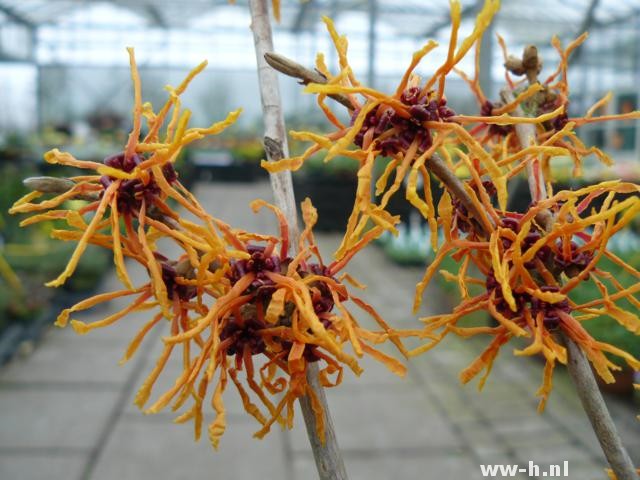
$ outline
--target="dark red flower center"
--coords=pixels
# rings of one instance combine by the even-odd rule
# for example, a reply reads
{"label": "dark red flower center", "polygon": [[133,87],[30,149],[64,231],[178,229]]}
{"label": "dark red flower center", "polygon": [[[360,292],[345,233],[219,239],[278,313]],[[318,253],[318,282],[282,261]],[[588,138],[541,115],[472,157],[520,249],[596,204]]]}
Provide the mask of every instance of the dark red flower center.
{"label": "dark red flower center", "polygon": [[[489,133],[492,135],[501,136],[505,136],[514,130],[512,125],[506,125],[488,124]],[[488,117],[493,116],[493,109],[497,106],[492,101],[487,100],[482,104],[480,113],[482,117],[483,116]]]}
{"label": "dark red flower center", "polygon": [[167,257],[158,252],[154,252],[154,257],[159,261],[161,269],[161,275],[167,291],[167,296],[171,299],[176,296],[182,301],[188,301],[195,297],[197,293],[196,287],[189,285],[185,285],[177,281],[178,277],[186,277],[186,273],[178,271],[181,265],[177,262],[169,260]]}
{"label": "dark red flower center", "polygon": [[[258,330],[267,327],[258,312],[264,313],[270,302],[273,294],[276,290],[276,283],[268,276],[269,272],[285,275],[292,258],[288,257],[282,258],[277,254],[267,252],[266,247],[259,245],[251,245],[246,249],[251,258],[232,261],[230,270],[227,276],[232,285],[236,283],[247,274],[253,273],[255,278],[242,294],[252,296],[251,300],[241,308],[242,319],[238,319],[233,315],[229,317],[229,322],[223,332],[222,339],[229,338],[234,335],[233,348],[227,351],[230,355],[237,352],[242,352],[246,343],[253,354],[260,353],[265,349]],[[310,284],[312,302],[315,313],[326,328],[331,328],[331,318],[330,313],[334,307],[334,301],[330,287],[326,282],[319,280]],[[317,275],[334,279],[328,267],[320,264],[303,262],[298,267],[297,273],[303,278],[309,275]],[[309,361],[314,361],[318,359],[313,353],[313,348],[306,348],[305,357]],[[289,307],[285,306],[285,313],[281,321],[286,324],[291,321],[287,316],[293,306],[292,302]],[[290,348],[292,344],[282,341],[282,345],[284,349]]]}
{"label": "dark red flower center", "polygon": [[[118,188],[117,199],[118,211],[124,214],[129,214],[136,215],[140,209],[143,199],[148,206],[153,205],[157,197],[161,194],[161,189],[152,178],[146,185],[140,179],[132,179],[130,180],[123,180]],[[106,158],[103,163],[107,166],[130,173],[145,159],[137,154],[128,157],[122,152]],[[170,183],[174,183],[177,179],[177,173],[171,163],[168,163],[163,166],[162,170],[166,180]],[[108,175],[103,175],[100,179],[100,184],[106,189],[117,179]]]}
{"label": "dark red flower center", "polygon": [[[567,299],[554,303],[544,301],[526,292],[513,291],[517,311],[513,312],[504,297],[501,286],[497,280],[492,268],[487,275],[485,284],[487,292],[494,297],[496,310],[507,318],[514,318],[523,314],[524,309],[528,309],[535,320],[540,312],[546,328],[551,330],[557,328],[561,320],[559,312],[571,313],[571,308]],[[570,251],[568,255],[563,254],[562,241],[558,240],[553,248],[548,245],[544,245],[536,251],[535,259],[523,264],[533,278],[541,279],[543,275],[538,271],[540,264],[534,260],[540,260],[550,272],[557,275],[563,272],[570,277],[577,275],[584,270],[593,257],[593,252],[580,252],[578,244],[572,241],[570,245]],[[542,231],[532,230],[524,237],[521,248],[523,254],[542,238]],[[500,225],[517,233],[520,229],[520,224],[516,218],[506,217],[501,219]],[[544,285],[539,288],[543,292],[560,292],[558,286]],[[512,239],[501,238],[503,248],[508,250],[512,245]]]}
{"label": "dark red flower center", "polygon": [[[434,100],[429,98],[434,95],[421,95],[420,87],[410,87],[401,94],[401,101],[409,107],[410,118],[405,118],[399,115],[393,108],[386,105],[380,105],[368,113],[361,129],[356,136],[354,142],[358,147],[363,147],[365,138],[373,141],[389,130],[395,131],[392,135],[387,135],[378,145],[383,155],[392,155],[407,149],[416,140],[418,144],[418,151],[422,152],[428,149],[432,144],[431,132],[422,124],[426,121],[448,121],[456,113],[446,105],[446,99]],[[352,125],[360,111],[356,110],[352,117]]]}

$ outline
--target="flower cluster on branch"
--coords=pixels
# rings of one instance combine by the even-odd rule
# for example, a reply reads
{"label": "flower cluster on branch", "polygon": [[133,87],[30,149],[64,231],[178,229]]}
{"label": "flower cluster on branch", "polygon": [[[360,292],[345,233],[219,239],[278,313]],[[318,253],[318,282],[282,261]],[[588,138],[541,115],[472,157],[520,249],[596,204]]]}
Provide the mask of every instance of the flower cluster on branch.
{"label": "flower cluster on branch", "polygon": [[[239,230],[210,215],[181,182],[173,166],[183,147],[195,140],[220,133],[237,119],[240,110],[231,113],[226,119],[207,128],[188,128],[190,111],[181,108],[180,96],[193,78],[205,67],[204,63],[192,71],[178,88],[169,88],[169,100],[156,114],[150,104],[142,103],[140,83],[133,52],[129,50],[135,95],[133,130],[123,152],[107,157],[103,163],[79,160],[57,148],[44,155],[48,162],[86,170],[91,174],[62,179],[48,178],[32,179],[27,183],[35,190],[16,202],[10,213],[29,213],[22,226],[53,220],[63,223],[51,233],[56,238],[78,243],[63,273],[47,285],[60,286],[72,275],[87,245],[94,244],[112,251],[117,273],[124,289],[90,297],[61,312],[56,323],[61,328],[69,323],[79,335],[124,321],[131,312],[147,312],[149,318],[127,346],[122,361],[129,360],[152,329],[168,322],[169,334],[163,339],[164,349],[136,395],[135,403],[147,413],[156,413],[169,406],[174,412],[183,409],[176,422],[194,421],[196,439],[201,436],[204,403],[208,397],[217,415],[208,428],[210,441],[216,449],[226,426],[223,392],[231,379],[247,412],[262,425],[256,436],[263,437],[274,423],[292,427],[295,400],[308,394],[316,414],[317,434],[324,438],[324,419],[321,405],[307,382],[306,371],[309,363],[321,363],[320,384],[329,388],[341,383],[344,365],[358,375],[363,371],[357,360],[365,354],[381,362],[396,374],[405,375],[405,366],[376,346],[390,340],[404,356],[407,352],[398,335],[371,306],[352,291],[363,286],[343,271],[352,257],[383,231],[379,228],[371,230],[338,261],[324,264],[312,231],[318,217],[309,199],[301,203],[305,227],[293,250],[287,222],[279,209],[259,199],[251,204],[252,209],[268,208],[275,214],[281,229],[277,236]],[[117,298],[132,298],[129,306],[101,320],[88,323],[70,317]],[[156,382],[169,362],[179,362],[183,370],[172,386],[148,406]],[[124,260],[140,263],[148,273],[148,283],[135,286]],[[374,329],[365,328],[350,310],[353,305],[373,320]],[[164,239],[178,247],[179,255],[168,259],[161,246]],[[146,134],[141,137],[143,119],[147,119]]]}
{"label": "flower cluster on branch", "polygon": [[[390,341],[401,356],[412,357],[432,349],[448,335],[489,338],[489,345],[459,376],[465,384],[483,372],[482,387],[502,346],[519,338],[515,356],[541,355],[547,361],[539,393],[541,410],[549,397],[555,365],[568,363],[566,344],[575,343],[605,382],[614,382],[615,356],[640,371],[640,360],[614,345],[593,338],[583,326],[594,317],[609,316],[632,333],[640,336],[640,317],[625,304],[639,309],[640,272],[606,248],[611,237],[630,224],[640,210],[640,186],[613,180],[573,190],[554,191],[550,165],[555,156],[571,157],[577,177],[587,156],[594,155],[607,165],[613,161],[601,149],[585,146],[575,129],[592,122],[640,118],[640,112],[594,116],[612,97],[604,96],[581,117],[569,117],[568,58],[587,36],[583,35],[563,49],[557,37],[551,41],[559,56],[558,68],[542,83],[537,79],[543,67],[535,47],[527,47],[522,58],[509,56],[503,42],[506,87],[499,102],[488,99],[479,85],[481,39],[499,8],[498,0],[485,0],[470,34],[458,42],[462,14],[459,1],[451,1],[451,36],[445,61],[424,81],[414,71],[437,45],[433,40],[416,52],[391,95],[360,84],[348,62],[348,38],[339,35],[330,19],[324,19],[338,57],[340,71],[332,74],[319,54],[315,70],[302,80],[333,128],[331,133],[291,132],[292,137],[312,144],[302,155],[262,164],[270,172],[299,169],[313,154],[323,151],[327,162],[340,154],[358,163],[357,192],[343,239],[332,263],[324,263],[312,231],[318,215],[308,198],[301,205],[305,230],[295,239],[280,209],[259,199],[250,204],[253,210],[271,209],[280,228],[277,236],[240,230],[212,216],[180,181],[174,165],[183,148],[195,140],[221,132],[236,121],[239,110],[207,128],[188,128],[190,111],[181,107],[180,96],[205,64],[196,67],[177,88],[168,87],[169,99],[159,111],[143,101],[133,50],[129,50],[134,91],[133,128],[124,150],[100,162],[82,161],[56,149],[45,154],[45,161],[86,170],[89,174],[63,179],[32,179],[28,184],[34,191],[16,202],[11,213],[31,213],[21,225],[58,221],[53,237],[78,243],[65,271],[47,285],[60,287],[72,274],[89,243],[111,250],[122,290],[96,295],[61,312],[56,324],[72,326],[80,335],[122,321],[130,312],[145,311],[149,317],[125,351],[123,362],[131,358],[149,332],[166,321],[169,329],[159,359],[139,390],[135,402],[149,414],[168,408],[181,412],[176,422],[193,421],[196,437],[200,437],[206,401],[217,413],[207,432],[216,449],[227,425],[223,396],[230,379],[246,411],[261,424],[256,436],[263,437],[275,423],[291,428],[295,401],[306,395],[314,409],[318,437],[325,438],[323,408],[306,375],[310,363],[320,365],[319,384],[331,388],[341,383],[344,367],[360,375],[359,357],[370,356],[401,376],[407,370],[401,362],[376,347]],[[364,287],[344,271],[353,257],[386,231],[397,232],[398,217],[388,211],[389,202],[405,183],[405,197],[428,222],[435,257],[416,286],[414,311],[421,305],[424,291],[447,257],[454,258],[458,270],[439,272],[458,286],[461,301],[450,313],[422,318],[423,328],[405,331],[392,329],[354,290]],[[463,115],[451,109],[445,95],[446,79],[454,72],[461,74],[478,101],[479,115]],[[525,212],[508,209],[509,181],[526,170],[533,202]],[[113,298],[131,298],[129,306],[92,324],[69,318]],[[148,405],[161,372],[173,360],[183,367],[173,386]],[[135,286],[124,260],[141,264],[149,274],[146,284]],[[586,302],[575,301],[574,292],[586,281],[595,285],[600,295]],[[638,282],[626,286],[603,267],[603,260],[614,263]],[[466,324],[465,317],[480,311],[490,314],[495,324],[479,326]],[[457,65],[475,49],[475,72],[473,78],[457,70]],[[346,123],[324,103],[329,96],[348,108]],[[160,240],[172,241],[181,253],[171,258],[162,251]],[[401,339],[415,336],[425,343],[408,352]],[[431,188],[433,175],[443,193],[436,206]],[[362,325],[355,308],[368,317],[373,328]],[[386,161],[382,174],[375,179],[375,166]]]}
{"label": "flower cluster on branch", "polygon": [[[304,91],[316,94],[319,107],[335,130],[331,133],[291,132],[293,138],[312,143],[302,155],[263,165],[268,171],[297,170],[313,155],[323,151],[327,162],[340,154],[359,163],[357,195],[343,241],[335,256],[339,259],[372,225],[396,233],[398,218],[387,210],[390,198],[406,183],[405,197],[427,221],[431,231],[431,245],[437,254],[416,289],[416,310],[421,303],[424,290],[444,259],[450,256],[460,264],[458,273],[442,272],[446,278],[458,283],[462,301],[450,314],[427,318],[423,337],[431,340],[410,353],[414,355],[428,351],[450,332],[463,336],[488,335],[493,338],[489,347],[460,377],[466,383],[484,368],[488,374],[500,347],[515,336],[530,339],[530,346],[516,351],[516,355],[542,355],[548,360],[540,395],[542,409],[551,388],[551,373],[556,362],[566,363],[566,351],[558,332],[577,342],[605,382],[613,382],[612,370],[619,369],[604,353],[623,357],[634,370],[640,367],[637,358],[589,336],[583,323],[600,315],[609,315],[633,333],[640,333],[638,315],[617,305],[621,299],[638,307],[637,288],[622,285],[598,264],[605,257],[636,278],[638,272],[605,248],[610,237],[628,224],[638,212],[638,185],[627,183],[602,183],[578,190],[553,192],[553,179],[550,166],[555,156],[571,157],[576,178],[582,173],[583,160],[592,154],[609,166],[613,160],[599,148],[586,146],[575,130],[588,123],[640,118],[640,112],[595,116],[611,99],[610,93],[594,104],[582,117],[569,117],[568,57],[587,38],[585,33],[564,48],[556,36],[551,42],[558,54],[558,66],[543,83],[537,79],[543,65],[535,47],[527,46],[521,59],[508,54],[504,41],[498,37],[504,53],[506,87],[500,101],[489,101],[480,87],[480,52],[482,36],[499,8],[499,2],[486,0],[470,34],[458,42],[461,11],[459,2],[452,2],[452,28],[446,59],[426,81],[414,72],[437,44],[430,40],[414,56],[391,95],[360,84],[348,62],[348,39],[339,35],[330,19],[324,19],[338,57],[340,70],[333,75],[319,54],[315,67],[325,81],[319,84],[311,75]],[[447,77],[454,71],[462,76],[477,99],[480,115],[463,115],[450,109],[444,96]],[[508,211],[508,182],[527,170],[533,202],[527,212]],[[583,281],[595,282],[602,297],[578,306],[571,299],[571,293]],[[479,310],[487,311],[499,326],[466,328],[459,323],[465,316]],[[343,123],[325,103],[328,96],[348,107],[349,123]],[[456,68],[458,64],[475,48],[475,70],[473,78]],[[443,189],[440,202],[435,206],[431,189],[433,175]],[[468,290],[474,283],[485,291],[473,297]],[[377,163],[386,165],[377,180],[373,174]]]}
{"label": "flower cluster on branch", "polygon": [[[634,184],[611,181],[572,191],[562,191],[534,205],[525,213],[491,210],[492,217],[496,218],[496,227],[488,238],[459,228],[460,216],[446,196],[441,204],[441,216],[445,230],[445,243],[427,270],[416,291],[415,309],[421,304],[423,291],[446,257],[451,256],[459,263],[458,272],[441,271],[446,279],[458,283],[461,301],[451,313],[424,318],[426,334],[434,336],[432,341],[409,353],[414,355],[428,351],[450,333],[465,337],[487,335],[493,338],[489,346],[460,376],[463,383],[467,383],[484,369],[485,374],[480,383],[482,387],[501,347],[514,338],[525,338],[530,343],[526,348],[513,350],[517,356],[543,355],[547,362],[543,384],[539,391],[542,409],[551,390],[551,376],[556,362],[566,363],[566,350],[556,334],[561,331],[581,347],[602,379],[609,383],[614,382],[613,371],[621,369],[604,354],[613,354],[623,359],[635,370],[640,369],[640,361],[617,347],[596,340],[584,329],[583,322],[604,315],[610,316],[634,334],[640,334],[640,319],[633,311],[622,308],[615,302],[626,299],[637,308],[640,304],[636,296],[640,284],[623,285],[610,273],[600,268],[599,261],[605,257],[640,281],[640,273],[606,248],[608,240],[629,223],[640,210],[640,187]],[[582,304],[576,304],[571,297],[571,292],[584,282],[594,282],[602,296]],[[464,317],[479,311],[485,311],[496,321],[497,326],[464,326]],[[553,211],[553,223],[547,230],[535,220],[541,211]],[[473,297],[469,292],[471,284],[484,290]],[[627,199],[615,203],[616,194],[632,194]],[[598,208],[593,205],[599,197],[605,197]],[[606,284],[611,284],[614,291],[610,292]]]}

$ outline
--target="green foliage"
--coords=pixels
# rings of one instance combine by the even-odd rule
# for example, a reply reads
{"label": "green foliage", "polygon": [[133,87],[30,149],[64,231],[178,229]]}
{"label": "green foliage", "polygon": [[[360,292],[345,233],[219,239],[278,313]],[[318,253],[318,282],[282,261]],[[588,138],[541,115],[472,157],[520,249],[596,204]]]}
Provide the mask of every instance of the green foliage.
{"label": "green foliage", "polygon": [[312,178],[333,178],[337,177],[342,178],[354,179],[359,168],[359,164],[356,160],[346,157],[339,156],[332,159],[328,162],[324,161],[325,155],[322,153],[310,157],[305,163],[302,169],[303,174]]}
{"label": "green foliage", "polygon": [[8,158],[19,158],[25,156],[30,150],[31,144],[27,135],[17,131],[5,133],[4,138],[0,138],[0,156],[4,161]]}
{"label": "green foliage", "polygon": [[415,265],[424,266],[428,259],[433,258],[433,252],[427,246],[429,239],[428,234],[424,228],[407,228],[405,224],[398,225],[399,234],[394,236],[387,231],[380,243],[383,247],[386,254],[390,258],[395,262],[402,265]]}
{"label": "green foliage", "polygon": [[[640,359],[640,337],[634,334],[623,327],[615,320],[609,317],[602,316],[582,322],[585,328],[595,339],[611,344],[628,352]],[[575,303],[583,303],[603,297],[594,282],[589,281],[583,283],[580,287],[575,289],[570,296]],[[627,287],[635,283],[635,278],[608,259],[603,259],[599,262],[598,267],[609,272],[623,285]],[[640,253],[622,254],[624,261],[636,268],[640,267]],[[625,299],[615,302],[619,307],[637,314],[639,310]],[[616,292],[610,281],[605,283],[610,293]]]}
{"label": "green foliage", "polygon": [[[75,244],[53,241],[25,246],[13,244],[7,245],[5,252],[6,260],[14,270],[31,276],[40,278],[44,281],[50,280],[63,271],[73,251]],[[110,261],[107,251],[97,246],[89,245],[81,259],[74,274],[67,282],[67,288],[74,290],[88,290],[95,286],[109,265]]]}
{"label": "green foliage", "polygon": [[614,320],[608,317],[599,317],[583,323],[586,329],[596,339],[613,345],[629,353],[635,357],[640,359],[640,338],[623,327]]}
{"label": "green foliage", "polygon": [[15,216],[8,215],[8,211],[15,201],[27,193],[27,189],[22,184],[21,179],[30,176],[37,174],[36,169],[21,165],[15,162],[5,161],[0,170],[0,235],[6,241],[17,241],[22,243],[28,239],[29,233],[19,227],[19,223],[21,219]]}
{"label": "green foliage", "polygon": [[[17,276],[22,284],[21,288],[14,286],[0,275],[0,330],[13,321],[27,322],[35,318],[37,311],[45,308],[53,293],[44,287],[45,282],[54,278],[63,270],[76,245],[49,238],[52,228],[60,227],[64,222],[46,222],[25,228],[18,226],[26,215],[10,215],[6,212],[16,200],[28,192],[20,182],[25,177],[42,174],[33,166],[21,165],[17,162],[5,161],[0,170],[0,252],[10,268]],[[84,291],[94,289],[110,263],[110,256],[105,250],[95,246],[89,246],[79,264],[75,274],[65,285],[64,290]],[[64,174],[70,174],[67,169]]]}
{"label": "green foliage", "polygon": [[263,146],[260,142],[253,140],[255,141],[249,141],[239,142],[230,149],[234,162],[242,164],[254,164],[259,165],[261,159],[266,158]]}

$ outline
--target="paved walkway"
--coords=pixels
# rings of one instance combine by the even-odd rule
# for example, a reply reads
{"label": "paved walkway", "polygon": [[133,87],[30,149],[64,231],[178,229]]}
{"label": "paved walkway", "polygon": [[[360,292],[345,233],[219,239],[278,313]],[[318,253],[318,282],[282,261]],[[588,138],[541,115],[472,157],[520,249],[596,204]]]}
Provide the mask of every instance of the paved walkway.
{"label": "paved walkway", "polygon": [[[70,330],[53,330],[30,357],[16,359],[0,372],[0,480],[107,480],[274,479],[316,479],[315,469],[299,414],[293,432],[283,432],[276,428],[264,441],[251,439],[257,425],[242,409],[231,387],[228,392],[229,426],[218,453],[214,453],[206,439],[195,445],[190,426],[172,424],[172,414],[143,415],[131,404],[136,388],[152,367],[159,350],[159,332],[145,343],[131,363],[118,368],[117,363],[128,340],[145,320],[143,315],[134,315],[126,322],[79,338]],[[535,394],[541,375],[541,364],[529,359],[515,359],[506,353],[498,360],[486,389],[479,394],[473,385],[462,387],[457,380],[458,372],[476,356],[483,342],[452,340],[426,355],[412,361],[407,379],[398,379],[376,364],[365,361],[365,373],[358,379],[347,372],[342,386],[327,393],[351,480],[480,479],[480,463],[525,464],[530,460],[543,466],[568,460],[571,479],[603,479],[605,463],[564,371],[557,369],[554,390],[545,414],[537,416]],[[377,248],[371,247],[351,265],[350,272],[369,286],[365,295],[391,324],[401,327],[416,327],[408,311],[420,269],[400,268],[389,262]],[[199,187],[198,196],[222,218],[237,225],[271,232],[272,222],[268,216],[253,216],[245,205],[255,197],[271,198],[267,185],[233,185],[209,184]],[[632,407],[611,399],[609,403],[632,455],[640,464],[640,427]],[[99,319],[121,307],[117,301],[88,316],[86,320]],[[336,235],[319,237],[327,258],[338,241]],[[427,292],[427,305],[437,303],[438,291]],[[108,291],[117,285],[112,274],[102,288]],[[162,384],[168,385],[173,374],[169,371]]]}

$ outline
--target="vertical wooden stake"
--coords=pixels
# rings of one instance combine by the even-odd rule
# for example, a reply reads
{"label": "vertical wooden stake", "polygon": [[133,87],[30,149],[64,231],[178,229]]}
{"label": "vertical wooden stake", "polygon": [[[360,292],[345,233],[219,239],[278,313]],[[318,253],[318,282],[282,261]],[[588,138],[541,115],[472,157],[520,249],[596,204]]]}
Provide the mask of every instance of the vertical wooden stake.
{"label": "vertical wooden stake", "polygon": [[[265,54],[273,51],[272,35],[268,9],[266,0],[250,0],[250,6],[259,80],[265,129],[264,145],[269,161],[275,161],[288,157],[288,149],[277,72],[266,63]],[[335,434],[325,394],[318,377],[319,371],[316,363],[309,363],[307,369],[307,381],[324,410],[325,442],[321,443],[317,435],[315,414],[308,396],[300,398],[300,404],[319,475],[320,480],[347,480],[347,474]],[[291,239],[291,248],[295,251],[299,234],[295,201],[291,173],[286,171],[270,175],[272,188],[277,206],[282,210],[289,224]]]}

